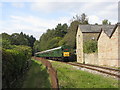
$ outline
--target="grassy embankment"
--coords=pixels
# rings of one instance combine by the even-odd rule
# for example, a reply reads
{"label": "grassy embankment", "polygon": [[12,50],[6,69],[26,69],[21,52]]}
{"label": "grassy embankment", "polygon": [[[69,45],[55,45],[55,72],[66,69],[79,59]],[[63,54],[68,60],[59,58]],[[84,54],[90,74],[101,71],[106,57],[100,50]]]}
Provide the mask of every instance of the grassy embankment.
{"label": "grassy embankment", "polygon": [[100,75],[94,74],[87,72],[78,70],[74,68],[70,65],[63,64],[58,62],[54,62],[52,61],[53,68],[54,67],[57,71],[57,72],[59,83],[60,88],[117,88],[118,86],[118,81],[113,79],[113,78],[104,77]]}
{"label": "grassy embankment", "polygon": [[51,88],[50,80],[49,75],[47,72],[47,70],[45,66],[40,62],[35,60],[32,60],[32,65],[27,73],[25,74],[24,79],[23,77],[21,81],[22,85],[19,87],[26,88]]}

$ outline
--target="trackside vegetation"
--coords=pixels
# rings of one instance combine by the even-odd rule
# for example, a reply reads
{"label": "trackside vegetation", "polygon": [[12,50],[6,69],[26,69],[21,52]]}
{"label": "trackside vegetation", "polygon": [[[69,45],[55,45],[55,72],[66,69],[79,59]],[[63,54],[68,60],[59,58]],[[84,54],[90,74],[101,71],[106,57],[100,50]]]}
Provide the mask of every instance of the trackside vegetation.
{"label": "trackside vegetation", "polygon": [[18,79],[22,74],[23,76],[23,74],[28,67],[29,67],[29,63],[31,58],[32,52],[31,48],[27,46],[12,46],[11,48],[13,49],[7,49],[3,48],[2,51],[2,87],[5,88],[11,88],[13,83],[14,83],[14,81],[18,80]]}
{"label": "trackside vegetation", "polygon": [[116,80],[112,78],[104,77],[100,75],[94,74],[87,72],[79,70],[76,70],[78,69],[72,67],[71,65],[67,65],[62,63],[52,61],[52,65],[57,71],[58,78],[59,82],[59,85],[61,89],[64,88],[118,88],[118,80]]}
{"label": "trackside vegetation", "polygon": [[21,88],[51,88],[50,80],[49,75],[47,72],[47,69],[46,68],[40,61],[32,60],[32,62],[31,66],[29,70],[24,76],[22,86]]}

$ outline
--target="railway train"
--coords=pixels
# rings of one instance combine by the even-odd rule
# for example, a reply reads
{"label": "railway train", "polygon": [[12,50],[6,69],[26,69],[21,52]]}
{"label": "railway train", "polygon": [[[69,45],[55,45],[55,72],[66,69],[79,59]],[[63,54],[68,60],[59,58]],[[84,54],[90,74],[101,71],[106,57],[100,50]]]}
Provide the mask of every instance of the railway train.
{"label": "railway train", "polygon": [[47,59],[55,60],[64,61],[65,62],[70,61],[72,53],[71,52],[71,48],[69,46],[65,45],[63,46],[62,46],[55,48],[43,51],[35,53],[36,58],[37,57],[41,57]]}

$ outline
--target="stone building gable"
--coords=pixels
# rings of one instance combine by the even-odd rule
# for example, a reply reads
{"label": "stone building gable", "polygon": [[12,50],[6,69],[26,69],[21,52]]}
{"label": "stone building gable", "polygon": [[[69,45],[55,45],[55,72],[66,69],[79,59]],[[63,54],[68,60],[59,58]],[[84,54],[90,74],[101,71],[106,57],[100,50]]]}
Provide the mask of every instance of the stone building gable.
{"label": "stone building gable", "polygon": [[81,63],[83,62],[83,35],[79,27],[78,27],[76,39],[77,43],[76,41],[77,48],[76,49],[77,57],[77,61]]}
{"label": "stone building gable", "polygon": [[98,41],[98,55],[99,65],[116,66],[118,67],[118,62],[120,53],[119,52],[120,42],[119,41],[120,33],[119,35],[120,29],[120,25],[118,24],[116,25],[115,26],[111,31],[109,29],[108,31],[103,29],[99,36]]}

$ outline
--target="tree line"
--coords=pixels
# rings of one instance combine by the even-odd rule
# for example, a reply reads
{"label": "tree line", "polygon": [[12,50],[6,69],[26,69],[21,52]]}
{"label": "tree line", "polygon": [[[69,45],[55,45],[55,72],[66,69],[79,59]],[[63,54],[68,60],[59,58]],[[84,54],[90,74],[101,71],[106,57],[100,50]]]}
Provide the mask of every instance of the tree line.
{"label": "tree line", "polygon": [[33,48],[35,40],[36,41],[35,37],[32,36],[34,35],[30,35],[30,36],[25,34],[22,32],[20,33],[14,33],[10,35],[6,33],[4,33],[0,34],[2,37],[2,47],[8,49],[9,49],[13,46],[11,45],[23,45],[28,46],[32,48],[32,55],[34,53],[34,49]]}

